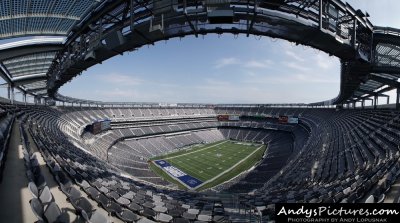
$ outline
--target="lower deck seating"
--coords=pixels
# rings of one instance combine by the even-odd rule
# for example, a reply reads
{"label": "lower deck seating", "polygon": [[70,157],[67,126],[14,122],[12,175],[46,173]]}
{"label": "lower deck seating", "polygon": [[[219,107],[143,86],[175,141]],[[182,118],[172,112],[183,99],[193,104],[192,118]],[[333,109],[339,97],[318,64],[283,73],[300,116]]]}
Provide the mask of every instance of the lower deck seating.
{"label": "lower deck seating", "polygon": [[[351,110],[280,108],[215,108],[215,114],[260,115],[266,116],[291,115],[299,117],[299,123],[294,129],[292,125],[281,124],[287,132],[281,133],[277,131],[280,124],[272,123],[241,123],[213,126],[207,126],[202,129],[190,129],[190,124],[183,124],[187,130],[175,125],[168,127],[173,134],[155,134],[155,131],[165,131],[167,127],[161,126],[154,129],[140,128],[134,130],[142,133],[141,137],[119,142],[107,150],[88,149],[84,143],[78,143],[83,138],[75,138],[62,130],[73,128],[66,126],[79,125],[80,121],[72,121],[64,117],[60,112],[51,108],[23,107],[27,129],[42,150],[43,156],[48,158],[53,169],[58,167],[90,197],[106,210],[122,219],[133,214],[153,220],[181,218],[192,221],[213,218],[217,215],[227,219],[226,213],[217,212],[216,208],[221,206],[221,201],[212,202],[203,198],[204,194],[175,190],[166,187],[160,179],[146,172],[148,158],[171,151],[177,148],[201,142],[211,142],[224,138],[247,141],[262,141],[269,144],[269,148],[263,160],[253,171],[234,182],[219,189],[230,192],[242,192],[240,185],[250,185],[254,195],[246,195],[242,203],[250,206],[265,206],[279,202],[363,202],[367,201],[382,202],[391,186],[400,174],[400,112],[393,110]],[[43,183],[32,174],[30,175],[38,188]],[[132,169],[131,176],[125,176],[120,169]],[[146,178],[155,178],[153,183],[144,182]],[[262,126],[263,130],[252,129],[254,125]],[[152,115],[148,111],[140,114]],[[34,158],[27,155],[26,160]],[[88,218],[94,217],[89,213]]]}

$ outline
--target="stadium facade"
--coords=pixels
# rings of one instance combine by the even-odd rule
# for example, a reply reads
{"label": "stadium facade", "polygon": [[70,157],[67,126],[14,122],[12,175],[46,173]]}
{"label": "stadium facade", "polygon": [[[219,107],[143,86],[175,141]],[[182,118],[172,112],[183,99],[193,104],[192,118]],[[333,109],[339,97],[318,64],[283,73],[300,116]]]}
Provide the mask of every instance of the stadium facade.
{"label": "stadium facade", "polygon": [[[0,3],[0,37],[4,42],[0,47],[0,74],[8,87],[8,97],[1,100],[0,207],[13,207],[8,211],[0,211],[0,218],[10,222],[30,222],[34,221],[55,222],[197,222],[266,222],[273,218],[274,204],[285,202],[336,203],[391,203],[399,201],[398,178],[400,171],[400,81],[400,29],[375,26],[368,21],[369,15],[339,0],[292,1],[284,0],[260,1],[206,0],[202,1],[182,0],[138,1],[134,0],[32,1],[2,1]],[[336,98],[309,104],[180,104],[104,102],[73,98],[58,94],[58,89],[85,70],[110,58],[155,42],[188,35],[205,35],[210,33],[224,33],[267,36],[310,46],[340,58],[341,64],[340,94]],[[194,192],[192,188],[180,189],[173,181],[179,181],[197,188],[204,182],[209,182],[221,174],[205,176],[196,172],[221,167],[221,172],[230,171],[233,166],[243,166],[258,150],[246,151],[231,165],[224,165],[217,160],[233,158],[234,151],[224,152],[222,147],[214,155],[213,165],[203,163],[201,158],[178,155],[194,161],[178,168],[180,160],[162,156],[195,146],[189,153],[209,148],[197,149],[196,144],[222,143],[252,144],[263,144],[266,148],[255,163],[232,176],[206,188],[201,192]],[[378,97],[389,98],[384,92],[396,90],[396,104],[378,107]],[[156,174],[153,164],[157,164],[169,176]],[[24,94],[24,101],[15,101],[15,90]],[[34,104],[26,102],[26,95],[34,96]],[[372,101],[372,106],[366,108],[365,101]]]}

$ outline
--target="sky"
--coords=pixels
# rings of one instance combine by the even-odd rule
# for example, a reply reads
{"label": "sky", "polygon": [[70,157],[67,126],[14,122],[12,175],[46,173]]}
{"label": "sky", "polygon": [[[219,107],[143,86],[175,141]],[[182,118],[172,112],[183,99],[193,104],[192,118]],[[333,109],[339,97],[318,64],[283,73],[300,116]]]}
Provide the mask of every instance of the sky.
{"label": "sky", "polygon": [[[152,46],[145,46],[135,51],[109,59],[101,64],[90,68],[61,88],[60,93],[67,96],[95,100],[112,101],[157,102],[182,103],[307,103],[326,100],[336,97],[339,93],[340,79],[340,66],[339,59],[306,46],[298,46],[286,41],[264,37],[260,38],[255,36],[246,37],[242,35],[236,37],[230,34],[220,36],[210,35],[197,38],[193,36],[159,42]],[[393,0],[350,0],[349,3],[356,9],[368,12],[373,25],[395,27],[400,28],[400,17],[396,16],[400,3]]]}

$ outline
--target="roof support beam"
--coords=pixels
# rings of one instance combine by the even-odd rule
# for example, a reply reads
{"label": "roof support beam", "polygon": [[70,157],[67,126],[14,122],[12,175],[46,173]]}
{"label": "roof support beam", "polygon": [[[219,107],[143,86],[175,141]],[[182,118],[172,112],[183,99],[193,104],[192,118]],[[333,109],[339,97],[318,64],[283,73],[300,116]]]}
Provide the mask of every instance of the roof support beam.
{"label": "roof support beam", "polygon": [[369,79],[379,82],[383,84],[388,85],[393,87],[397,87],[396,88],[400,86],[400,82],[393,80],[385,78],[371,74],[370,76],[369,74]]}
{"label": "roof support beam", "polygon": [[377,66],[375,66],[377,65],[373,66],[371,72],[376,73],[384,73],[396,75],[400,76],[400,67],[388,66],[379,66],[381,65]]}
{"label": "roof support beam", "polygon": [[44,81],[47,80],[47,77],[39,77],[35,78],[24,80],[19,81],[12,83],[16,86],[20,86],[36,82],[40,81]]}
{"label": "roof support beam", "polygon": [[[250,33],[250,32],[252,29],[254,25],[257,14],[257,1],[255,1],[254,5],[253,16],[251,20],[250,25],[248,24],[249,20],[247,20],[248,28],[246,36],[249,37]],[[250,6],[248,5],[250,4],[248,0],[247,6]]]}
{"label": "roof support beam", "polygon": [[46,52],[59,51],[63,49],[63,45],[61,44],[56,44],[58,45],[53,44],[47,45],[49,44],[39,45],[35,44],[37,45],[23,46],[14,48],[6,49],[0,51],[0,61],[2,61],[17,57],[25,56],[26,55],[40,53]]}
{"label": "roof support beam", "polygon": [[[197,28],[196,30],[197,24],[196,27],[195,27],[189,18],[187,14],[186,8],[187,4],[186,5],[186,0],[183,0],[183,5],[184,15],[186,19],[186,20],[189,24],[189,25],[193,31],[196,38],[198,37]],[[197,10],[196,13],[197,15]]]}
{"label": "roof support beam", "polygon": [[366,94],[380,96],[384,97],[388,95],[385,95],[381,93],[370,91],[361,89],[357,89],[356,91]]}
{"label": "roof support beam", "polygon": [[[389,64],[394,61],[398,63],[400,63],[400,59],[398,59],[398,56],[400,55],[394,55],[392,56],[383,54],[379,54],[377,55],[379,59],[380,58],[391,60],[390,61],[388,64]],[[383,64],[386,64],[384,61]],[[375,61],[378,62],[380,61]]]}
{"label": "roof support beam", "polygon": [[3,63],[0,62],[0,77],[1,77],[9,84],[13,83],[12,82],[11,78],[9,77],[11,77],[7,69],[3,64]]}
{"label": "roof support beam", "polygon": [[58,18],[63,19],[74,20],[78,21],[80,18],[77,16],[65,15],[61,14],[45,13],[26,13],[28,14],[23,14],[8,16],[0,16],[0,20],[9,20],[16,19],[33,18],[31,17],[40,18]]}
{"label": "roof support beam", "polygon": [[26,90],[26,93],[33,93],[39,91],[47,90],[46,86],[45,88],[38,88],[30,89]]}
{"label": "roof support beam", "polygon": [[398,87],[396,91],[396,109],[399,110],[400,110],[400,88]]}
{"label": "roof support beam", "polygon": [[374,93],[372,95],[367,93],[369,95],[357,97],[352,99],[349,99],[349,101],[357,101],[362,99],[367,100],[372,100],[370,99],[369,98],[369,97],[374,96],[376,94],[378,94],[380,96],[385,97],[389,95],[384,95],[381,93],[386,92],[397,88],[393,87],[389,86],[389,87],[384,88],[376,92],[372,92]]}

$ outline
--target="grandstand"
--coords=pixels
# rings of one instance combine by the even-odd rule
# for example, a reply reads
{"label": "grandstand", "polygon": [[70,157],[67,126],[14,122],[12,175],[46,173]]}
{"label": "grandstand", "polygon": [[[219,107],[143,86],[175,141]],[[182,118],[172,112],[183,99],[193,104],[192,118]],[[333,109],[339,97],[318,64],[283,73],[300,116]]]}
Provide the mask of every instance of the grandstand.
{"label": "grandstand", "polygon": [[[180,223],[207,222],[273,222],[275,203],[399,203],[400,199],[400,67],[398,57],[400,53],[400,29],[374,26],[363,12],[339,0],[296,1],[238,1],[224,0],[186,1],[170,0],[150,1],[94,0],[72,1],[5,1],[0,1],[0,41],[0,74],[8,88],[8,97],[0,99],[0,219],[5,222],[137,222],[141,223],[162,222]],[[58,93],[59,88],[87,69],[112,57],[161,40],[189,35],[205,35],[211,33],[225,33],[270,36],[313,47],[341,59],[341,79],[339,95],[334,99],[307,104],[179,104],[107,102],[73,98]],[[396,90],[395,104],[378,105],[378,97],[389,98],[384,92]],[[22,92],[23,101],[15,100],[15,91]],[[27,94],[35,97],[32,104],[26,100]],[[372,101],[371,106],[366,106],[366,101]]]}

